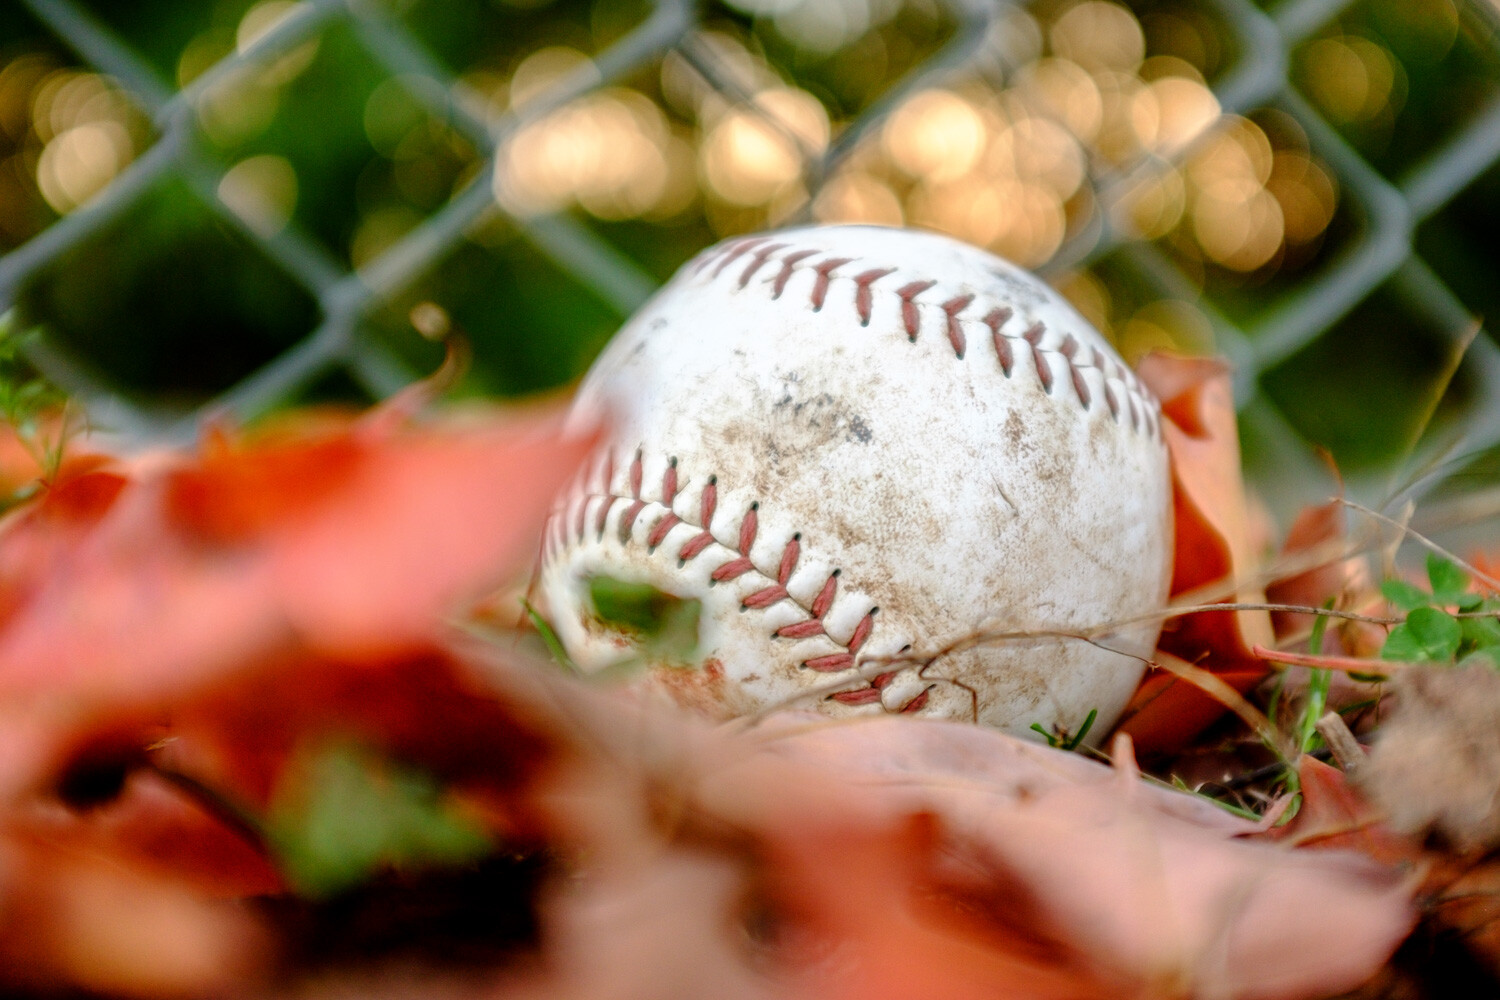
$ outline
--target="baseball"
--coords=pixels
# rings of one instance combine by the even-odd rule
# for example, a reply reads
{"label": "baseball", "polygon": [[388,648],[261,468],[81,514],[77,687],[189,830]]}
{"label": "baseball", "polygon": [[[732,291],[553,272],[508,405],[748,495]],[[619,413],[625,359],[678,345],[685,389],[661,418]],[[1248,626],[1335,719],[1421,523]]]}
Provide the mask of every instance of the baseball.
{"label": "baseball", "polygon": [[[702,601],[697,653],[691,664],[654,663],[636,681],[725,718],[780,707],[815,708],[835,716],[885,712],[968,719],[1023,735],[1033,723],[1074,731],[1097,709],[1096,736],[1108,730],[1137,685],[1159,632],[1156,623],[1126,626],[1092,644],[1062,634],[1155,612],[1166,600],[1172,558],[1171,491],[1158,404],[1096,330],[1041,280],[986,252],[935,234],[860,225],[795,229],[726,241],[692,260],[621,330],[590,371],[575,406],[579,420],[606,415],[609,439],[549,521],[537,583],[539,605],[573,660],[585,671],[600,671],[636,653],[632,635],[604,622],[591,605],[589,580],[604,575]],[[978,644],[920,664],[900,659],[984,631],[1045,633]]]}

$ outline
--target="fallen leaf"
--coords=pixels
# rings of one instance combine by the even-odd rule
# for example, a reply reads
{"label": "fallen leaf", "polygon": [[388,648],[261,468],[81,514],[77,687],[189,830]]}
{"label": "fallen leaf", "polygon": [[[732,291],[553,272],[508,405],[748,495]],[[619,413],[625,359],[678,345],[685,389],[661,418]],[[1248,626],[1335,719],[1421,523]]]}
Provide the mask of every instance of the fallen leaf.
{"label": "fallen leaf", "polygon": [[[1198,603],[1197,593],[1209,601],[1264,602],[1264,595],[1255,587],[1235,582],[1251,579],[1259,559],[1252,543],[1254,526],[1241,475],[1237,426],[1228,367],[1223,362],[1153,353],[1140,362],[1138,374],[1163,403],[1163,432],[1171,459],[1174,501],[1175,553],[1171,591],[1174,601]],[[1158,644],[1162,650],[1217,674],[1242,694],[1266,675],[1266,667],[1253,656],[1252,646],[1271,644],[1271,621],[1264,611],[1190,613],[1167,621]],[[1126,710],[1118,729],[1131,735],[1143,756],[1157,756],[1180,748],[1224,713],[1223,705],[1170,673],[1151,671],[1146,677]]]}
{"label": "fallen leaf", "polygon": [[558,413],[547,411],[530,416],[389,429],[375,436],[353,422],[269,441],[217,448],[202,457],[162,461],[138,475],[113,481],[111,502],[88,507],[91,517],[55,524],[60,499],[89,480],[75,480],[36,507],[23,509],[0,530],[0,551],[22,551],[0,574],[0,699],[36,698],[51,711],[75,712],[163,703],[238,669],[255,668],[285,650],[308,649],[339,659],[384,658],[429,645],[447,616],[517,571],[532,552],[541,517],[591,441],[560,436]]}
{"label": "fallen leaf", "polygon": [[1268,826],[1259,836],[1300,847],[1348,850],[1356,851],[1393,867],[1403,866],[1414,871],[1423,858],[1419,845],[1390,827],[1384,812],[1353,785],[1342,771],[1310,756],[1303,756],[1297,765],[1302,799],[1297,814],[1285,824]]}
{"label": "fallen leaf", "polygon": [[226,994],[255,983],[268,965],[270,941],[254,918],[236,902],[205,899],[190,886],[132,866],[114,852],[102,854],[70,840],[0,826],[0,981],[8,991],[23,987],[43,995],[63,992],[64,985],[93,994],[140,997],[195,997]]}
{"label": "fallen leaf", "polygon": [[[1304,508],[1295,519],[1282,544],[1279,561],[1287,564],[1313,557],[1318,553],[1330,553],[1328,561],[1269,583],[1266,589],[1267,600],[1273,603],[1320,608],[1332,599],[1337,607],[1348,607],[1350,600],[1373,592],[1367,562],[1361,557],[1340,557],[1347,539],[1345,505],[1336,500]],[[1357,654],[1380,647],[1385,631],[1373,624],[1348,621],[1329,628],[1327,636],[1340,638],[1343,648]],[[1279,611],[1271,614],[1277,639],[1308,633],[1313,626],[1314,616]]]}
{"label": "fallen leaf", "polygon": [[[1119,769],[977,727],[925,720],[875,718],[833,722],[790,715],[737,734],[548,675],[500,673],[502,696],[560,712],[558,731],[574,733],[577,769],[551,770],[560,784],[539,790],[588,862],[573,890],[552,899],[547,926],[568,928],[559,947],[569,996],[697,995],[717,969],[731,985],[767,975],[788,996],[849,997],[1313,997],[1351,988],[1373,973],[1403,939],[1413,920],[1410,878],[1353,852],[1306,852],[1244,839],[1255,827],[1197,798],[1143,784],[1121,744]],[[606,990],[588,969],[617,968],[628,960],[613,946],[624,935],[636,956]],[[684,950],[678,912],[697,914]]]}
{"label": "fallen leaf", "polygon": [[[158,455],[60,478],[0,522],[0,718],[17,723],[0,734],[0,832],[87,858],[82,868],[21,849],[0,890],[0,912],[31,920],[32,905],[98,915],[99,925],[72,916],[11,937],[6,946],[17,967],[51,971],[57,985],[112,992],[204,992],[187,970],[174,987],[171,953],[151,972],[151,920],[118,928],[120,956],[135,948],[134,965],[114,957],[106,935],[135,893],[147,915],[161,898],[160,933],[167,934],[178,912],[201,915],[201,933],[178,936],[202,953],[181,960],[236,969],[212,930],[219,899],[283,890],[282,878],[229,818],[263,814],[296,746],[306,738],[353,736],[424,762],[454,783],[482,775],[501,792],[523,777],[492,769],[500,747],[512,764],[527,759],[528,740],[475,679],[437,646],[467,602],[525,570],[551,498],[592,444],[587,438],[563,437],[557,412],[490,414],[418,424],[321,419],[262,438],[213,438],[198,456]],[[226,941],[257,922],[235,910]],[[73,872],[103,901],[85,908]],[[73,954],[87,951],[110,967],[101,972]]]}

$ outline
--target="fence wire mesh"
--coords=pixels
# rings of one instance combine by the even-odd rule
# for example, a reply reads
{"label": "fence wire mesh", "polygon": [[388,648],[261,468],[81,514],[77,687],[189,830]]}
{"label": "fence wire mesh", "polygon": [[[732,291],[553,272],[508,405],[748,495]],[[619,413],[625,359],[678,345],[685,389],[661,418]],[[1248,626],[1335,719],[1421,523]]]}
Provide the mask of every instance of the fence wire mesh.
{"label": "fence wire mesh", "polygon": [[[811,218],[923,225],[990,247],[1046,274],[1130,356],[1157,345],[1225,354],[1234,364],[1251,469],[1269,483],[1327,483],[1307,444],[1326,446],[1357,485],[1380,483],[1425,427],[1421,454],[1451,482],[1480,476],[1500,442],[1500,349],[1475,318],[1496,300],[1489,243],[1500,204],[1500,15],[1491,0],[1153,0],[1011,3],[994,0],[778,0],[434,4],[419,0],[225,0],[213,5],[0,0],[0,298],[0,312],[39,332],[26,346],[32,365],[88,405],[96,424],[144,437],[189,437],[207,412],[253,417],[287,401],[321,394],[387,396],[432,360],[406,318],[422,302],[476,331],[482,390],[513,392],[564,382],[676,265],[717,237]],[[207,373],[184,387],[160,372],[181,355]],[[212,10],[186,30],[162,11]]]}

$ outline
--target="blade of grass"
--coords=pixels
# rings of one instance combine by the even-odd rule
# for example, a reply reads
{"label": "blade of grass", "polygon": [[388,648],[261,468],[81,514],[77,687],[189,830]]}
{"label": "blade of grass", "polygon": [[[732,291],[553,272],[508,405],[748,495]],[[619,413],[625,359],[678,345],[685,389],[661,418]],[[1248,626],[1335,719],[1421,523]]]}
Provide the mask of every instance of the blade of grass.
{"label": "blade of grass", "polygon": [[571,659],[552,626],[545,620],[527,599],[521,598],[521,604],[531,624],[539,634],[555,662],[569,672],[580,677],[584,673]]}

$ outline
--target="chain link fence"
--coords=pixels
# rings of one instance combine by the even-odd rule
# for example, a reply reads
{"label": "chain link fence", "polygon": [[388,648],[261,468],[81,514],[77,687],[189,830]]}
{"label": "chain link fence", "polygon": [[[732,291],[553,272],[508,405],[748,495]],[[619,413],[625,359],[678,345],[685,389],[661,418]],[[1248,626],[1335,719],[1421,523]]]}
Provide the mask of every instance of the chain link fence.
{"label": "chain link fence", "polygon": [[[1367,497],[1389,489],[1391,468],[1413,449],[1437,483],[1479,478],[1500,441],[1500,351],[1475,317],[1497,299],[1487,227],[1500,216],[1500,15],[1490,0],[1291,0],[1273,5],[1217,0],[1008,4],[995,0],[741,0],[723,8],[679,0],[640,3],[459,3],[463,18],[420,0],[306,0],[207,4],[223,24],[193,33],[159,14],[188,4],[2,0],[0,142],[9,128],[9,174],[0,178],[0,310],[41,331],[26,347],[33,366],[86,404],[97,424],[134,436],[187,438],[210,411],[252,417],[293,399],[394,392],[433,360],[405,317],[425,302],[480,332],[481,390],[517,391],[565,382],[677,264],[717,237],[768,225],[849,218],[942,228],[1040,269],[1131,354],[1157,344],[1222,353],[1234,363],[1250,468],[1285,503],[1328,492],[1328,476],[1308,445],[1326,446]],[[278,129],[320,156],[354,145],[382,166],[319,169],[258,140]],[[186,391],[146,369],[179,350],[213,372]],[[354,197],[364,207],[333,222],[315,209]],[[185,204],[208,222],[162,222]],[[141,243],[165,249],[132,270]],[[419,192],[392,209],[385,189]]]}

